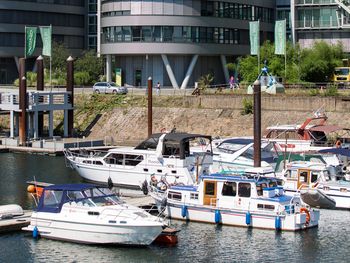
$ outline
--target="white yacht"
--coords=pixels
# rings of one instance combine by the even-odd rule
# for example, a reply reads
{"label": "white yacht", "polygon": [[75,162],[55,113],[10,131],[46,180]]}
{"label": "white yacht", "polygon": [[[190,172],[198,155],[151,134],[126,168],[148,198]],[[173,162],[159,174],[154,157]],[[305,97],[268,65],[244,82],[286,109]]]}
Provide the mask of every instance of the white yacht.
{"label": "white yacht", "polygon": [[350,209],[350,182],[345,180],[337,180],[337,178],[331,176],[325,164],[305,161],[295,161],[286,165],[286,168],[277,176],[284,181],[283,185],[287,194],[289,193],[293,195],[297,192],[300,192],[303,201],[313,206],[324,208],[333,208]]}
{"label": "white yacht", "polygon": [[201,176],[200,181],[196,186],[171,186],[164,191],[155,186],[150,186],[150,194],[156,201],[160,209],[166,215],[171,218],[211,223],[239,226],[294,231],[318,226],[319,216],[319,210],[310,208],[302,203],[299,196],[286,196],[282,187],[278,186],[276,178],[260,177],[251,177],[246,175],[238,176],[228,176],[220,174],[209,175]]}
{"label": "white yacht", "polygon": [[34,237],[39,236],[47,238],[81,243],[96,244],[150,245],[162,232],[164,224],[160,218],[153,216],[141,209],[127,204],[123,202],[107,188],[97,186],[89,184],[67,184],[63,185],[51,185],[44,188],[36,210],[32,213],[30,225],[22,230],[32,231]]}
{"label": "white yacht", "polygon": [[139,188],[152,177],[158,180],[165,178],[168,183],[182,183],[188,185],[193,184],[199,175],[209,173],[209,167],[212,163],[212,152],[210,148],[203,152],[190,153],[190,149],[192,144],[201,140],[207,140],[209,145],[212,137],[198,134],[178,133],[158,133],[153,135],[142,143],[135,147],[118,147],[111,149],[107,152],[91,152],[84,154],[75,153],[69,150],[65,150],[65,156],[70,166],[74,169],[85,179],[93,182],[114,184],[115,185]]}

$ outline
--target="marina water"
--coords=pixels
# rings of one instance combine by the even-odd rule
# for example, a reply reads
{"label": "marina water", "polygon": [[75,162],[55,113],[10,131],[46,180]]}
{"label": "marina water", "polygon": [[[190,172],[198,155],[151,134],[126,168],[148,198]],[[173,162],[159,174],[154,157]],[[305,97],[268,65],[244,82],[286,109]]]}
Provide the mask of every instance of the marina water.
{"label": "marina water", "polygon": [[[0,234],[0,262],[290,262],[349,262],[350,252],[348,241],[350,234],[350,211],[322,210],[318,228],[311,229],[299,232],[277,232],[269,230],[251,229],[172,220],[172,224],[181,231],[179,235],[179,242],[177,246],[171,247],[152,245],[148,247],[137,248],[109,246],[84,245],[44,239],[34,240],[28,232],[18,232],[6,234]],[[63,157],[53,157],[24,154],[0,153],[0,205],[14,203],[20,204],[24,209],[31,209],[35,206],[32,199],[26,191],[26,181],[34,179],[52,183],[77,183],[82,181],[77,173],[66,167]]]}

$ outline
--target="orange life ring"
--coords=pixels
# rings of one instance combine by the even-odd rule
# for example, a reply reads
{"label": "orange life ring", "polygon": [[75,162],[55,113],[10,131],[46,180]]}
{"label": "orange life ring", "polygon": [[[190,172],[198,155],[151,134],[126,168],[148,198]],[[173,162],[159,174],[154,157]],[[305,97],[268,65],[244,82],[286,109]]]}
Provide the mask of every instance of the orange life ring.
{"label": "orange life ring", "polygon": [[335,148],[340,148],[341,146],[341,141],[339,140],[337,140],[335,146],[337,147]]}
{"label": "orange life ring", "polygon": [[305,213],[306,215],[306,225],[308,225],[310,221],[310,217],[311,219],[310,214],[310,213],[308,209],[304,207],[300,208],[300,213]]}

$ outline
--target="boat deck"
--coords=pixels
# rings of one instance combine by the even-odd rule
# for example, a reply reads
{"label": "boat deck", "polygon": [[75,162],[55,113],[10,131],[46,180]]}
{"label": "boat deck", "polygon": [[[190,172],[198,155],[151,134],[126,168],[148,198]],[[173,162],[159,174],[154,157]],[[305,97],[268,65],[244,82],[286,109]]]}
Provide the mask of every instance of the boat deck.
{"label": "boat deck", "polygon": [[0,233],[10,232],[17,231],[21,230],[21,228],[29,225],[32,212],[33,211],[24,211],[24,213],[23,215],[10,218],[6,219],[0,219]]}

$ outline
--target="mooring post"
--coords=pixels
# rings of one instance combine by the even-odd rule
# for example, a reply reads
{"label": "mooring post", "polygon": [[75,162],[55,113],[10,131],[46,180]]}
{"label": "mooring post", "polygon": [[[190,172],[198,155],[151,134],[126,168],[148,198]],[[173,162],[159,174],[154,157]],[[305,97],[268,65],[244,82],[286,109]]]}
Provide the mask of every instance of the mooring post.
{"label": "mooring post", "polygon": [[152,112],[152,93],[152,88],[153,86],[152,77],[149,77],[148,80],[148,136],[149,138],[152,134],[152,117],[153,119]]}
{"label": "mooring post", "polygon": [[[74,60],[70,55],[67,60],[67,89],[66,87],[67,92],[71,92],[70,99],[70,103],[71,101],[72,108],[74,108]],[[72,110],[68,110],[68,137],[72,137],[73,133],[74,113],[74,109],[70,109]]]}
{"label": "mooring post", "polygon": [[260,82],[261,81],[257,80],[254,83],[254,106],[253,110],[254,118],[254,167],[260,167],[261,165],[261,87]]}
{"label": "mooring post", "polygon": [[[37,65],[37,90],[40,91],[44,91],[44,70],[43,61],[43,57],[40,55],[37,59],[36,61]],[[43,134],[43,112],[41,111],[39,112],[38,113],[38,120],[37,118],[38,124],[38,129],[37,133],[40,138]]]}
{"label": "mooring post", "polygon": [[27,125],[26,113],[27,101],[27,92],[25,72],[25,58],[20,58],[19,63],[19,108],[21,109],[19,121],[19,144],[21,145],[26,145]]}

